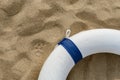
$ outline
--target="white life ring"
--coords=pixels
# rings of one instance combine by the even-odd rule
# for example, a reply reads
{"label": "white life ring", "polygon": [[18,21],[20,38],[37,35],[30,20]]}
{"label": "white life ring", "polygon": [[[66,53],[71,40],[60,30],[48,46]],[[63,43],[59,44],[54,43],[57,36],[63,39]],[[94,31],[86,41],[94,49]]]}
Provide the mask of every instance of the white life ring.
{"label": "white life ring", "polygon": [[38,80],[66,80],[67,77],[70,71],[77,62],[83,58],[85,58],[87,56],[91,55],[95,53],[106,52],[108,52],[120,55],[120,30],[108,29],[94,29],[92,30],[84,31],[77,34],[69,38],[66,38],[62,40],[59,44],[59,46],[55,48],[44,64],[41,70]]}

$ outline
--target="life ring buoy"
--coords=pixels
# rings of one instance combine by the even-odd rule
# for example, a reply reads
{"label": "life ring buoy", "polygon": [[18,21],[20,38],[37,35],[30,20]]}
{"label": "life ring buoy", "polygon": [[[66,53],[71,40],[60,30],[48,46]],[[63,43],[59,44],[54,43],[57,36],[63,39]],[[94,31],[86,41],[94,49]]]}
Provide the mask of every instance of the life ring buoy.
{"label": "life ring buoy", "polygon": [[108,52],[120,55],[120,30],[108,29],[94,29],[92,30],[84,31],[77,34],[69,38],[64,38],[61,42],[57,43],[59,44],[59,46],[55,48],[46,61],[43,66],[40,73],[38,80],[66,80],[67,77],[70,71],[77,62],[83,58],[85,58],[87,56],[91,55],[95,53],[106,52]]}

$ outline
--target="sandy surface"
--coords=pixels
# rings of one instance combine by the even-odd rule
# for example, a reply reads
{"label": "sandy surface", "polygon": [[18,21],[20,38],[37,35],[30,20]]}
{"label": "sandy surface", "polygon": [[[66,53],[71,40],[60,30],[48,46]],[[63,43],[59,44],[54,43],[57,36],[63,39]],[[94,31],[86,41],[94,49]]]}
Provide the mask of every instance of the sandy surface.
{"label": "sandy surface", "polygon": [[[120,29],[120,0],[0,0],[0,80],[37,80],[41,67],[45,60],[54,48],[54,47],[57,43],[59,41],[65,36],[65,32],[69,27],[72,31],[72,35],[78,32],[85,30],[97,28],[109,28]],[[120,68],[119,60],[120,62],[120,57],[115,55],[108,55],[104,54],[102,55],[97,55],[91,56],[89,57],[77,64],[70,74],[68,78],[68,80],[120,80]],[[115,66],[111,65],[114,64]]]}

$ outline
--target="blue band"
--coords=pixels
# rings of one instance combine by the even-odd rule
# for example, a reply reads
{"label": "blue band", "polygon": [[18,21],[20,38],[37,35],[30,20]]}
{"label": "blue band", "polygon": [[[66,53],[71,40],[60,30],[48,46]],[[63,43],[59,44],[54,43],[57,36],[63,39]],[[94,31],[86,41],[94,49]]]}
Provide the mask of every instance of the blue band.
{"label": "blue band", "polygon": [[74,43],[69,39],[68,38],[64,38],[61,42],[58,43],[58,45],[62,45],[67,51],[71,56],[75,63],[75,64],[80,60],[82,59],[82,55],[80,51]]}

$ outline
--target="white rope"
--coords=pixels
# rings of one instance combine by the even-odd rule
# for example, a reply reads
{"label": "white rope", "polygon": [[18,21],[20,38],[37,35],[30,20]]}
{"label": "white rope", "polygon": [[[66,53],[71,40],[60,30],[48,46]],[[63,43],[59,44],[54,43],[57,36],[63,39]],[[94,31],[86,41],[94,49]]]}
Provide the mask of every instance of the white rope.
{"label": "white rope", "polygon": [[67,29],[66,32],[66,38],[70,38],[69,37],[71,33],[71,30],[69,29]]}

